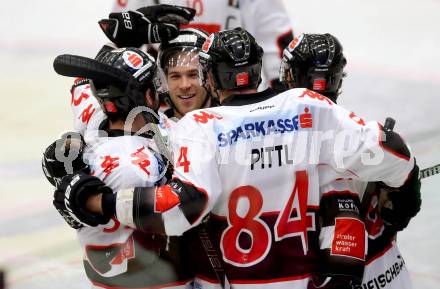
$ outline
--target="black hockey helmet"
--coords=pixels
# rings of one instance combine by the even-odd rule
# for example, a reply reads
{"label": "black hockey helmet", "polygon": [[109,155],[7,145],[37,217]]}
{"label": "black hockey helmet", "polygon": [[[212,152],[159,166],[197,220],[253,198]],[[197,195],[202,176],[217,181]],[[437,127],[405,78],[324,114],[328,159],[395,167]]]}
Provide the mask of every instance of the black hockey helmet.
{"label": "black hockey helmet", "polygon": [[[140,106],[145,106],[157,112],[159,105],[159,94],[166,92],[166,82],[158,69],[155,61],[153,57],[137,48],[119,48],[107,52],[97,57],[96,60],[102,63],[122,70],[129,73],[133,76],[135,83],[131,85],[127,84],[118,85],[116,82],[109,83],[109,82],[96,79],[91,79],[91,87],[96,97],[101,104],[105,114],[110,118],[126,117],[133,108]],[[145,96],[147,89],[151,89],[151,94],[149,98]]]}
{"label": "black hockey helmet", "polygon": [[[202,30],[193,28],[180,29],[178,37],[166,42],[161,43],[157,60],[158,65],[166,72],[167,72],[168,67],[179,66],[185,66],[189,64],[191,60],[198,59],[198,53],[201,49],[203,44],[208,37],[208,34]],[[188,55],[189,58],[182,57],[182,55]]]}
{"label": "black hockey helmet", "polygon": [[205,42],[200,53],[200,63],[202,67],[205,83],[206,81],[207,73],[211,73],[215,84],[214,90],[228,90],[248,88],[253,88],[258,86],[261,81],[261,73],[263,50],[257,43],[252,35],[244,29],[238,27],[231,30],[225,30],[211,34]]}
{"label": "black hockey helmet", "polygon": [[280,81],[291,88],[307,88],[313,90],[326,96],[335,102],[341,90],[342,80],[345,75],[344,68],[347,62],[343,54],[343,48],[338,39],[330,34],[303,34],[296,38],[284,49],[282,62],[280,69]]}

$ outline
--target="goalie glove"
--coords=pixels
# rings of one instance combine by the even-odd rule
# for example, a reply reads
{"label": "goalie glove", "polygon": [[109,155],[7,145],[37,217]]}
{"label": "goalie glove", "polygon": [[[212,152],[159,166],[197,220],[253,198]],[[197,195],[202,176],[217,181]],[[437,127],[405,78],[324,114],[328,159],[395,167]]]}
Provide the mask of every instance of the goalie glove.
{"label": "goalie glove", "polygon": [[104,209],[104,214],[93,213],[86,209],[86,203],[89,197],[96,194],[102,193],[102,198],[108,203],[107,199],[113,200],[113,190],[107,186],[98,178],[81,172],[76,174],[70,174],[62,178],[57,190],[55,190],[54,195],[53,204],[58,211],[72,228],[78,229],[84,226],[90,226],[94,227],[99,225],[108,223],[111,217]]}
{"label": "goalie glove", "polygon": [[386,225],[397,232],[406,228],[412,218],[420,211],[421,205],[421,183],[419,173],[419,168],[416,163],[404,185],[396,189],[385,187],[380,190],[379,212]]}
{"label": "goalie glove", "polygon": [[109,19],[103,19],[98,22],[105,35],[114,43],[119,47],[139,47],[144,44],[158,43],[173,39],[178,36],[180,24],[188,24],[193,18],[195,14],[195,10],[187,7],[162,4],[153,6],[143,7],[135,11],[112,13],[109,15]]}
{"label": "goalie glove", "polygon": [[61,138],[55,141],[46,148],[42,160],[42,166],[43,172],[47,179],[53,186],[57,187],[64,176],[81,171],[88,172],[88,166],[83,161],[83,152],[85,144],[80,134],[76,132],[67,132],[61,136]]}

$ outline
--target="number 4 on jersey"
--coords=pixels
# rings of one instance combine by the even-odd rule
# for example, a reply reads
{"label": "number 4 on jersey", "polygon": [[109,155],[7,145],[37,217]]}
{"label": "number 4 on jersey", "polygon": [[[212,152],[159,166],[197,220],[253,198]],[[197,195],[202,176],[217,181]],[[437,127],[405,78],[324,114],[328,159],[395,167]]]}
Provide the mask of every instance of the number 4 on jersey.
{"label": "number 4 on jersey", "polygon": [[[279,216],[275,225],[275,240],[278,241],[289,237],[300,236],[302,242],[304,255],[306,255],[308,250],[307,230],[309,226],[313,224],[312,220],[307,216],[308,184],[308,176],[306,171],[300,171],[296,172],[296,179],[293,191],[281,215]],[[297,216],[292,218],[291,216],[295,208],[296,210]]]}
{"label": "number 4 on jersey", "polygon": [[183,147],[180,148],[180,152],[176,165],[176,167],[181,167],[182,165],[185,173],[189,172],[190,161],[188,159],[187,155],[188,147],[181,146]]}

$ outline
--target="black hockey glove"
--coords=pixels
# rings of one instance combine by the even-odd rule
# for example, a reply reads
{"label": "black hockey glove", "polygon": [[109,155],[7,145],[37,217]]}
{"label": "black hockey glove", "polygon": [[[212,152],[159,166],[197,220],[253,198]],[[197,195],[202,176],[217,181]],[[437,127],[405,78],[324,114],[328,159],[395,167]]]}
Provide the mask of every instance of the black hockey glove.
{"label": "black hockey glove", "polygon": [[381,189],[380,198],[384,199],[386,200],[379,202],[384,205],[380,209],[380,214],[386,224],[392,229],[396,231],[400,231],[406,228],[412,218],[420,211],[421,205],[421,183],[419,175],[419,167],[415,164],[413,169],[404,185],[396,189]]}
{"label": "black hockey glove", "polygon": [[88,172],[88,166],[83,161],[83,152],[85,144],[80,134],[76,132],[67,132],[61,136],[61,138],[55,141],[47,147],[43,154],[42,163],[42,169],[47,179],[53,186],[58,187],[62,177],[74,173],[81,171]]}
{"label": "black hockey glove", "polygon": [[54,198],[53,203],[56,208],[71,227],[77,229],[83,226],[90,226],[94,227],[101,224],[107,224],[112,216],[107,215],[97,214],[90,212],[86,209],[86,202],[90,196],[99,193],[103,194],[102,198],[105,199],[109,198],[113,200],[113,191],[102,182],[99,178],[80,172],[80,173],[68,175],[62,178],[58,188],[54,193]]}
{"label": "black hockey glove", "polygon": [[108,38],[119,47],[138,47],[143,44],[158,43],[170,40],[178,36],[179,28],[179,24],[186,24],[193,19],[196,10],[185,7],[162,4],[153,6],[143,7],[135,11],[112,13],[109,16],[110,19],[102,19],[99,23],[100,27]]}

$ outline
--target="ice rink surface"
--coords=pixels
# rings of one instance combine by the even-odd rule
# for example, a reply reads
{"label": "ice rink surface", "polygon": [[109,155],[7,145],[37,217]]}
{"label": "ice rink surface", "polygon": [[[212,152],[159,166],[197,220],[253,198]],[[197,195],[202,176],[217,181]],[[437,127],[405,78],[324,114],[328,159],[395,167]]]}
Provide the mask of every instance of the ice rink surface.
{"label": "ice rink surface", "polygon": [[[106,16],[112,3],[104,0],[48,1],[24,0],[19,4],[14,1],[3,1],[0,13],[0,86],[1,90],[0,209],[0,267],[7,272],[7,289],[88,288],[81,265],[81,256],[74,232],[67,227],[51,205],[52,189],[41,174],[40,161],[42,150],[63,131],[71,127],[69,86],[71,81],[53,73],[52,62],[55,56],[62,53],[69,53],[92,56],[105,40],[95,22]],[[284,0],[296,33],[302,32],[331,33],[339,38],[344,47],[348,62],[343,94],[339,102],[367,119],[383,120],[389,115],[397,120],[396,130],[407,138],[422,168],[440,163],[440,17],[440,0],[341,1],[300,1]],[[416,289],[440,288],[440,175],[423,180],[423,201],[422,210],[405,231],[399,234],[398,243],[412,276]]]}

